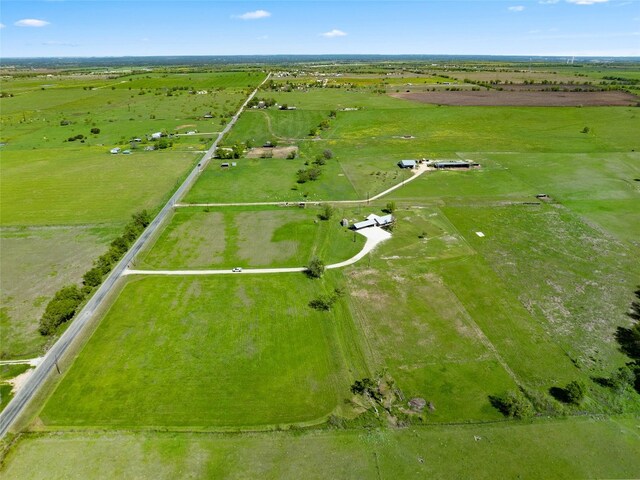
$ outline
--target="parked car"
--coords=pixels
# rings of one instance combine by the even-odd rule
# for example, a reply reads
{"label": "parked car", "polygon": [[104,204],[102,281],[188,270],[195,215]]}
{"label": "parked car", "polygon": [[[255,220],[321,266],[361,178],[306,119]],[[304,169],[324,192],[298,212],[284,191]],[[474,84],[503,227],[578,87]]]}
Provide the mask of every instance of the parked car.
{"label": "parked car", "polygon": [[236,267],[232,269],[232,272],[237,273],[242,272],[242,268],[240,267]]}

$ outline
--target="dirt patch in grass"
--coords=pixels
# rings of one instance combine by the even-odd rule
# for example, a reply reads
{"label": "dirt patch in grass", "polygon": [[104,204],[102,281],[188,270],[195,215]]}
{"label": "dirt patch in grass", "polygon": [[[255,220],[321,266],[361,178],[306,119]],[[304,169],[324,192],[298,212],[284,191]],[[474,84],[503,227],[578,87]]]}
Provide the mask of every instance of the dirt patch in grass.
{"label": "dirt patch in grass", "polygon": [[272,148],[264,147],[258,147],[250,149],[246,156],[248,158],[275,158],[284,159],[293,153],[297,155],[298,147],[294,146],[289,146],[285,147],[276,147]]}
{"label": "dirt patch in grass", "polygon": [[453,106],[634,106],[640,102],[640,97],[624,92],[615,91],[603,92],[551,92],[529,91],[502,91],[491,90],[487,91],[443,91],[404,93],[395,93],[390,95],[393,97],[423,103],[448,105]]}

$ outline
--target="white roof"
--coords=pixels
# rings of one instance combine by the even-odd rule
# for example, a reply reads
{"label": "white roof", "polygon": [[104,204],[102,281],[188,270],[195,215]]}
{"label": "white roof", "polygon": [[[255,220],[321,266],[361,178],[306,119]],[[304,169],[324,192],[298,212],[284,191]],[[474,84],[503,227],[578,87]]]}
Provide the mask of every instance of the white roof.
{"label": "white roof", "polygon": [[369,227],[373,226],[377,226],[375,220],[366,220],[364,221],[353,224],[353,228],[357,230],[360,229]]}

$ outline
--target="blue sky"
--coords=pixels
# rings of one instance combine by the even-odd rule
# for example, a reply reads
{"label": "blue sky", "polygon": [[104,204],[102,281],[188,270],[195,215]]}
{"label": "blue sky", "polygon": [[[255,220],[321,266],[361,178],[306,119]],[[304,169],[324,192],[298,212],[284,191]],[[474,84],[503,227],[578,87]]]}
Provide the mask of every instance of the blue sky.
{"label": "blue sky", "polygon": [[390,54],[640,56],[640,0],[519,0],[375,1],[293,0],[257,2],[198,0],[128,0],[67,0],[2,0],[0,6],[0,57],[11,57],[180,55],[339,54]]}

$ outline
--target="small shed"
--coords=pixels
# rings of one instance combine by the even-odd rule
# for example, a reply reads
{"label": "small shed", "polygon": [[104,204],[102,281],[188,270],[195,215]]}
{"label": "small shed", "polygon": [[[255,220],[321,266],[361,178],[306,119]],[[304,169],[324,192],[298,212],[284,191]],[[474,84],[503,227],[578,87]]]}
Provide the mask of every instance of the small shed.
{"label": "small shed", "polygon": [[113,148],[110,151],[111,154],[117,154],[121,152],[121,148],[117,147]]}
{"label": "small shed", "polygon": [[152,133],[151,136],[152,139],[160,139],[162,136],[162,132],[154,132],[156,133]]}
{"label": "small shed", "polygon": [[408,168],[412,169],[416,167],[417,163],[415,160],[402,160],[398,162],[398,166],[401,168]]}
{"label": "small shed", "polygon": [[342,227],[347,227],[349,226],[349,222],[348,219],[344,218],[343,218],[340,223]]}
{"label": "small shed", "polygon": [[274,148],[274,146],[272,142],[270,141],[268,141],[263,144],[263,148]]}

